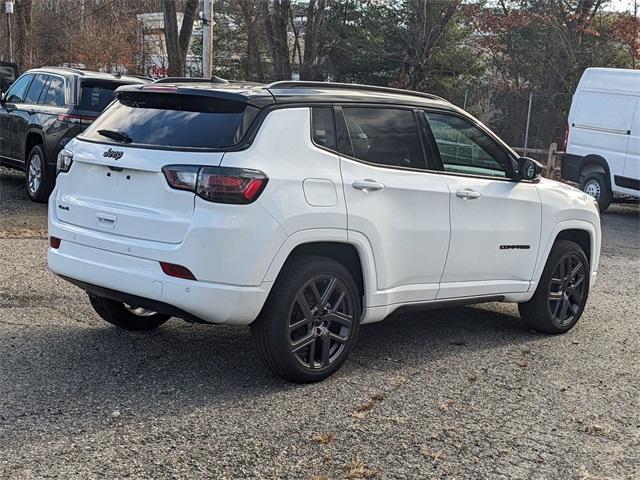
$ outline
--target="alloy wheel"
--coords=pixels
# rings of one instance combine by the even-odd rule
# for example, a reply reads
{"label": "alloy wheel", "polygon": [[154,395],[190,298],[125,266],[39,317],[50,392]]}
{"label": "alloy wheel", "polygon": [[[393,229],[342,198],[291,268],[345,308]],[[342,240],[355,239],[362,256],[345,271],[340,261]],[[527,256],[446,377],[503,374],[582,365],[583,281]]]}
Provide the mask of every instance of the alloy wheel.
{"label": "alloy wheel", "polygon": [[40,185],[42,181],[42,161],[40,156],[36,153],[37,154],[32,155],[29,161],[28,172],[27,171],[28,179],[28,187],[31,194],[34,195],[39,191]]}
{"label": "alloy wheel", "polygon": [[563,327],[569,325],[580,312],[584,304],[586,291],[586,283],[587,268],[582,258],[574,253],[569,253],[561,258],[554,268],[551,278],[548,299],[548,305],[554,322],[559,326]]}
{"label": "alloy wheel", "polygon": [[319,369],[327,367],[339,358],[352,334],[353,328],[354,300],[344,282],[336,276],[327,274],[314,277],[299,289],[290,309],[288,329],[290,351],[303,366],[309,369]]}

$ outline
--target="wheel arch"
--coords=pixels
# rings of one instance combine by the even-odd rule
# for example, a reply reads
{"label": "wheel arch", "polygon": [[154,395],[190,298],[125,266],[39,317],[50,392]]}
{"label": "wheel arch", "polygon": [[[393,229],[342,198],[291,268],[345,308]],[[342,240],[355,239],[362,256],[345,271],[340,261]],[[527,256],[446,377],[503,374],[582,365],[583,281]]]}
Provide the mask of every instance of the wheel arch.
{"label": "wheel arch", "polygon": [[608,184],[609,189],[611,189],[611,177],[609,165],[605,158],[596,154],[590,154],[585,156],[582,160],[579,173],[579,183],[582,183],[583,178],[588,174],[596,172],[604,174]]}
{"label": "wheel arch", "polygon": [[28,157],[33,147],[37,145],[41,145],[44,147],[45,144],[44,139],[42,132],[36,129],[31,129],[28,133],[25,142],[25,157],[24,155],[25,166],[28,159]]}
{"label": "wheel arch", "polygon": [[372,253],[369,246],[362,244],[347,237],[347,232],[343,230],[304,230],[289,237],[276,255],[264,277],[264,281],[275,281],[286,262],[298,255],[316,255],[331,258],[343,264],[353,276],[359,288],[363,298],[363,307],[367,306],[370,300],[375,293],[377,285]]}
{"label": "wheel arch", "polygon": [[585,252],[590,266],[590,275],[595,275],[597,271],[600,252],[600,239],[597,228],[591,222],[584,220],[570,220],[558,223],[554,229],[541,255],[539,255],[534,277],[529,290],[533,292],[536,288],[552,249],[559,240],[569,240],[574,242],[581,246]]}

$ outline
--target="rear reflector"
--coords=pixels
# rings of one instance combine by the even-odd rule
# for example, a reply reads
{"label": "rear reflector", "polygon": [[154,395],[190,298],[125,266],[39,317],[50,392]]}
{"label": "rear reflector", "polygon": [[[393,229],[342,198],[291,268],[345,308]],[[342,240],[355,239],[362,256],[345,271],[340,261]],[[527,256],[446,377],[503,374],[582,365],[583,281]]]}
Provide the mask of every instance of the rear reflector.
{"label": "rear reflector", "polygon": [[52,249],[58,249],[60,245],[62,239],[52,236],[50,237],[49,238],[49,244]]}
{"label": "rear reflector", "polygon": [[161,269],[166,275],[179,278],[191,280],[196,280],[195,276],[194,276],[190,270],[183,266],[164,262],[160,262]]}
{"label": "rear reflector", "polygon": [[161,169],[170,187],[174,189],[192,191],[205,200],[218,203],[235,204],[249,204],[256,200],[264,189],[268,181],[267,177],[262,171],[239,168],[225,167],[201,167],[190,165],[167,165]]}

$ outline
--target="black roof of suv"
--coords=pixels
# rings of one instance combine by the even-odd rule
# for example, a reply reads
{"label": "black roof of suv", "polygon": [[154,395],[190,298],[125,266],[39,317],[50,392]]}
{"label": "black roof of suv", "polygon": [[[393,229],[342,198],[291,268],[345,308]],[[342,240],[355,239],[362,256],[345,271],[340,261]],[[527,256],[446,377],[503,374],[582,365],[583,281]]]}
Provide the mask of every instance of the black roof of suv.
{"label": "black roof of suv", "polygon": [[202,79],[168,78],[146,85],[133,85],[121,88],[120,91],[169,92],[178,94],[210,96],[246,103],[258,107],[276,104],[305,103],[336,103],[344,102],[401,104],[407,105],[456,108],[452,104],[438,96],[426,93],[383,87],[353,84],[301,81],[282,81],[266,84],[216,79],[208,81]]}
{"label": "black roof of suv", "polygon": [[3,95],[0,107],[0,165],[27,171],[27,192],[32,200],[45,202],[54,185],[57,154],[69,141],[88,126],[113,99],[115,90],[120,86],[135,84],[141,85],[149,83],[151,79],[140,77],[102,73],[63,67],[43,67],[29,70],[20,76]]}

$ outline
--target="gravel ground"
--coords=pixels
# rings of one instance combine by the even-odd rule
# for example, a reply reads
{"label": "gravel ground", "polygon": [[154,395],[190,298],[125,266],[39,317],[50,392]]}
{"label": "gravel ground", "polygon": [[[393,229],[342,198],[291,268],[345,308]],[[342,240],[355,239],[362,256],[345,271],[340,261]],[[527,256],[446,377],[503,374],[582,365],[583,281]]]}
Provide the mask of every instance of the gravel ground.
{"label": "gravel ground", "polygon": [[510,478],[640,479],[640,209],[636,206],[614,206],[603,217],[604,242],[599,280],[579,325],[565,336],[536,335],[522,326],[514,306],[493,304],[398,316],[362,329],[359,346],[339,373],[323,383],[303,386],[288,384],[270,375],[259,363],[246,328],[191,325],[174,319],[150,334],[127,333],[114,329],[94,315],[82,291],[54,277],[46,268],[46,207],[27,202],[21,175],[0,170],[0,478],[194,478]]}

